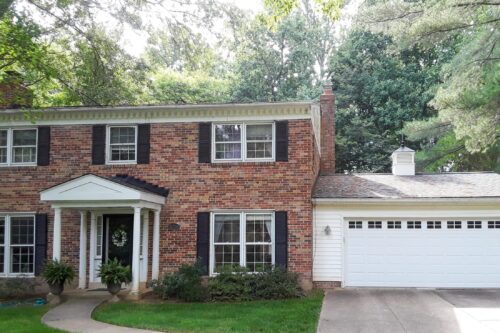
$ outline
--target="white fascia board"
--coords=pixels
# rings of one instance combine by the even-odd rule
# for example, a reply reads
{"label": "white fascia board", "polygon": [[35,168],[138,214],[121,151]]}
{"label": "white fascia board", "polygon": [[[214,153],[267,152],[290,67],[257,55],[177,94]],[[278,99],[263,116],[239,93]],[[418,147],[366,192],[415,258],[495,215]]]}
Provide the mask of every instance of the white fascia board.
{"label": "white fascia board", "polygon": [[313,204],[317,206],[340,205],[368,205],[366,206],[375,205],[379,206],[384,204],[391,205],[422,205],[420,204],[431,205],[453,204],[455,203],[463,205],[479,205],[477,204],[486,205],[490,204],[493,205],[500,205],[500,197],[475,197],[467,198],[462,198],[358,198],[313,198],[312,200]]}

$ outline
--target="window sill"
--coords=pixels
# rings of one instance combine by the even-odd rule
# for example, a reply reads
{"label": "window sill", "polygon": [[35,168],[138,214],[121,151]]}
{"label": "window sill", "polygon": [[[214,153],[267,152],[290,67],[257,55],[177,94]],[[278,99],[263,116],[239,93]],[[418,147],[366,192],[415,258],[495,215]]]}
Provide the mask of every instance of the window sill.
{"label": "window sill", "polygon": [[0,168],[5,168],[26,167],[34,167],[38,166],[36,162],[34,163],[28,163],[10,164],[0,164]]}
{"label": "window sill", "polygon": [[135,161],[118,162],[113,162],[107,161],[105,164],[105,165],[112,166],[130,165],[136,165],[139,164]]}
{"label": "window sill", "polygon": [[0,273],[0,278],[35,278],[35,277],[34,273],[8,273],[10,274],[4,273]]}

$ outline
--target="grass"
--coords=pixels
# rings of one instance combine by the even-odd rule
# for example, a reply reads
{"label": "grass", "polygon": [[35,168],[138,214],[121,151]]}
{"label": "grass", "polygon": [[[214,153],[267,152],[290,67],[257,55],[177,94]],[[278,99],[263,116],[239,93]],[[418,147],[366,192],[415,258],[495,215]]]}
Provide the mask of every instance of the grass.
{"label": "grass", "polygon": [[323,294],[317,294],[299,299],[245,302],[235,303],[181,303],[143,304],[130,302],[113,304],[105,304],[94,310],[93,319],[117,325],[162,331],[175,332],[232,332],[315,332],[323,298]]}
{"label": "grass", "polygon": [[50,328],[41,323],[41,317],[51,308],[46,305],[44,306],[20,306],[9,308],[4,308],[0,309],[0,332],[19,333],[49,333],[62,332],[62,331]]}

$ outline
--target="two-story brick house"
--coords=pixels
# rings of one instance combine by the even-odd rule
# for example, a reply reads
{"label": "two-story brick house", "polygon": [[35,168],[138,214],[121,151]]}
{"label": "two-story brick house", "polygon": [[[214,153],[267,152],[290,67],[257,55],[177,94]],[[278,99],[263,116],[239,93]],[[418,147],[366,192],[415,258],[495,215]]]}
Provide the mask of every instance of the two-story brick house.
{"label": "two-story brick house", "polygon": [[334,98],[330,86],[326,88],[319,105],[307,102],[206,105],[182,105],[131,107],[81,107],[48,109],[32,114],[37,121],[31,123],[20,110],[0,110],[0,277],[38,274],[46,256],[72,263],[78,271],[80,288],[96,287],[100,283],[97,273],[99,264],[115,256],[132,267],[131,294],[138,294],[147,281],[174,270],[181,264],[201,259],[209,276],[229,265],[242,265],[253,271],[278,264],[300,274],[303,287],[312,286],[312,191],[321,166],[324,173],[334,172]]}

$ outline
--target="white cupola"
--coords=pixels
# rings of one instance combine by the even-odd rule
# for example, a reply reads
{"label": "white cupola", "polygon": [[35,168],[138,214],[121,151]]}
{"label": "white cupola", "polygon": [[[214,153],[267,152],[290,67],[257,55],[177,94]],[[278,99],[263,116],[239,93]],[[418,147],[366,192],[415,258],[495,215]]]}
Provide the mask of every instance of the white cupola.
{"label": "white cupola", "polygon": [[401,146],[400,148],[393,152],[391,156],[392,160],[392,174],[400,176],[410,176],[415,175],[415,151],[405,146]]}

